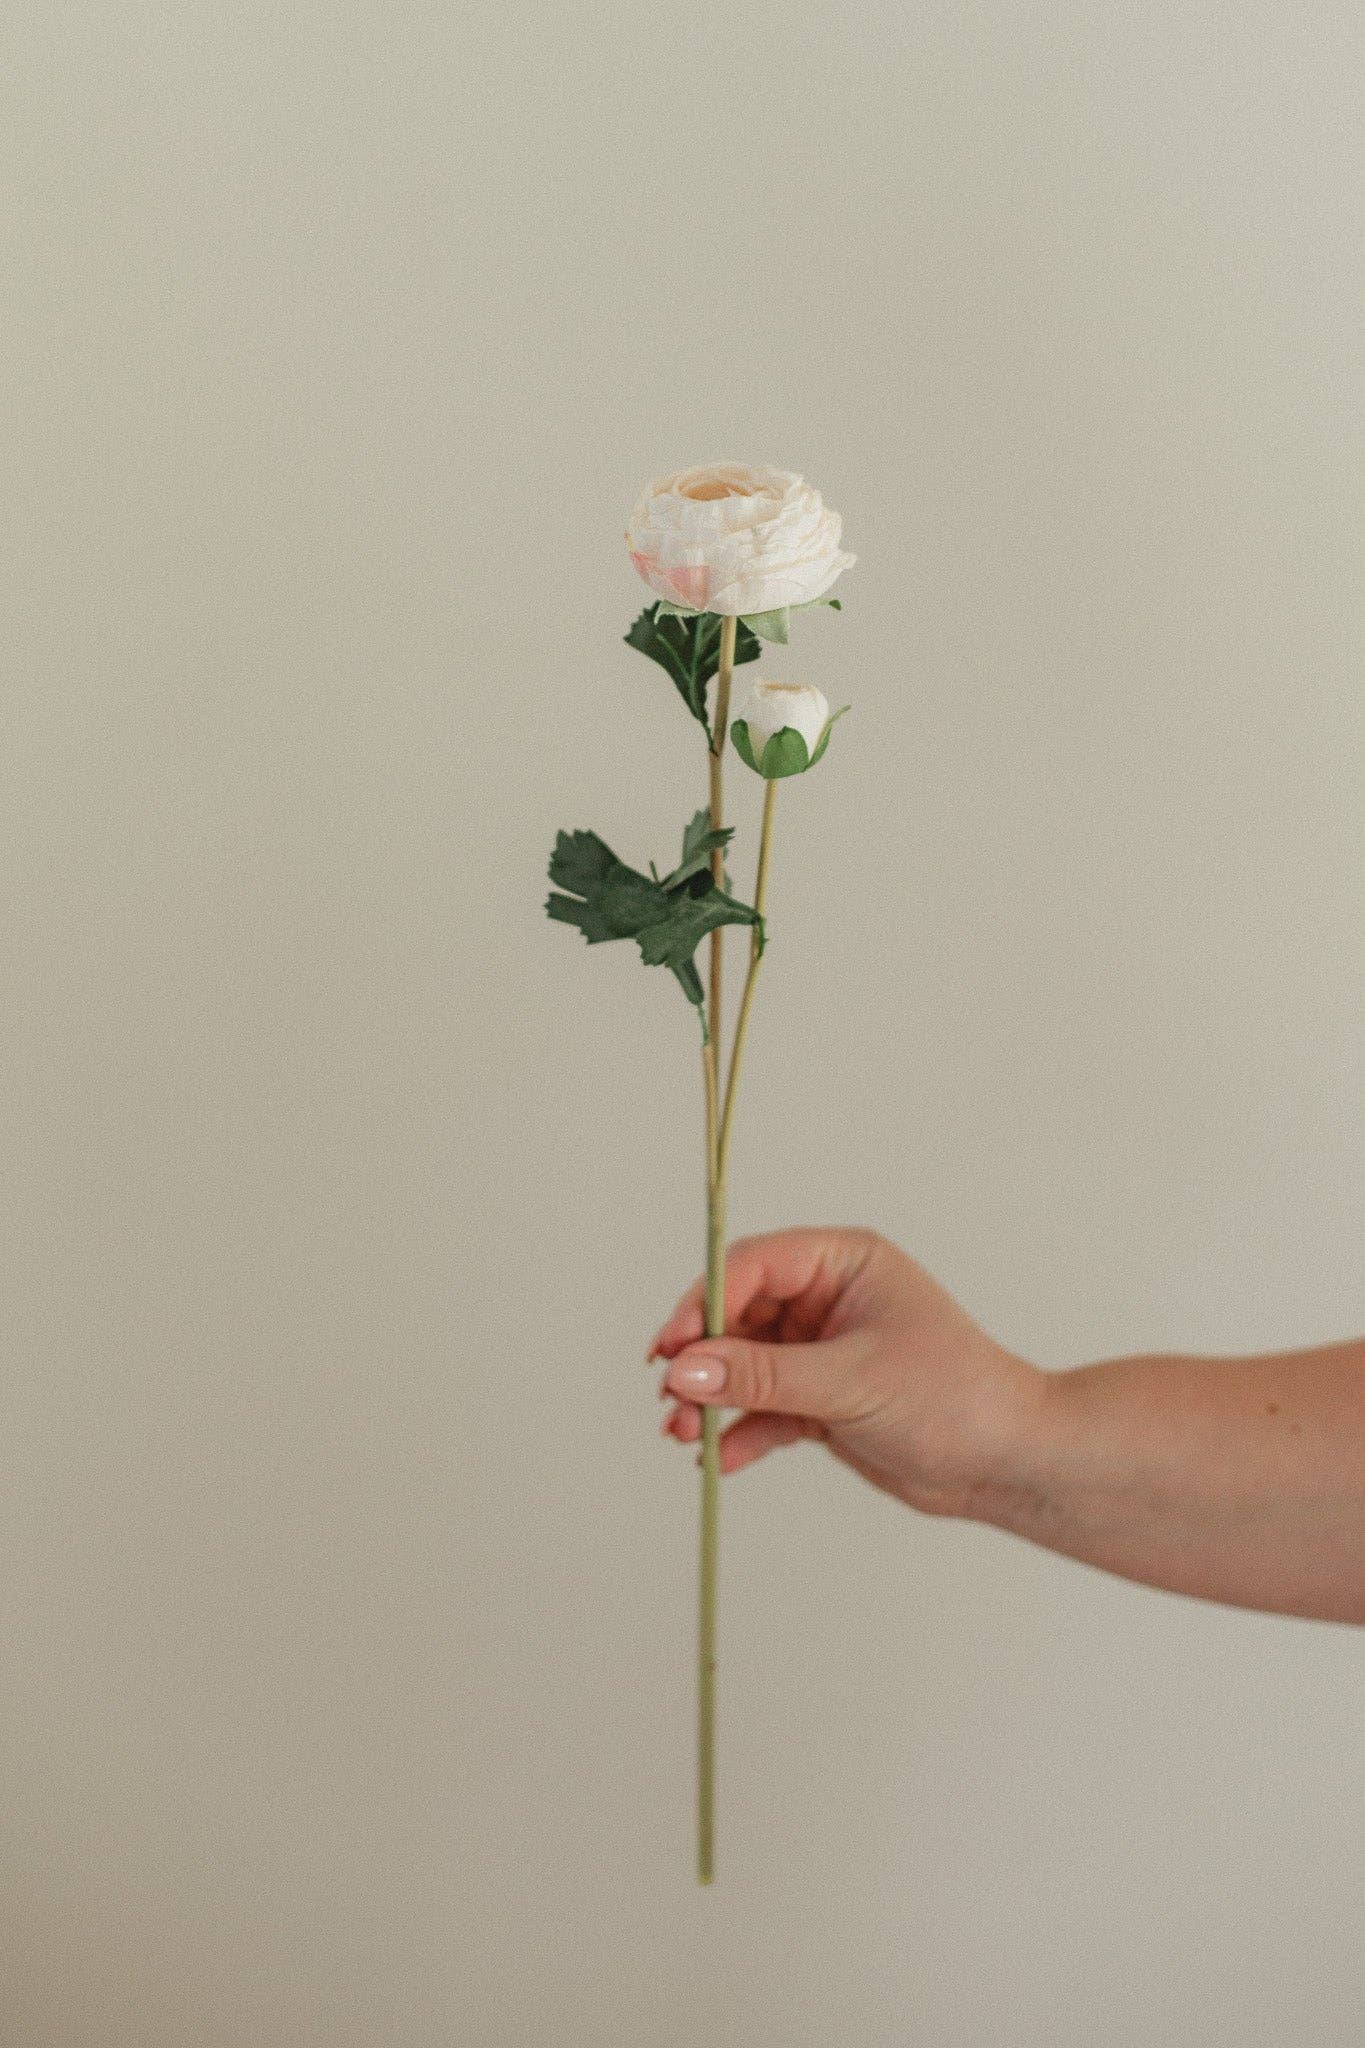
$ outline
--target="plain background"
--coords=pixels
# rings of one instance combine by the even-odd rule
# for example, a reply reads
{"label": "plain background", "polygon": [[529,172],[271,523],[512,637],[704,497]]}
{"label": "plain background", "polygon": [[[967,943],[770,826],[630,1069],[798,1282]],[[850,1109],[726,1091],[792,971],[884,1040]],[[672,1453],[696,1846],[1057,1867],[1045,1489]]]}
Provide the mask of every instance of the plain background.
{"label": "plain background", "polygon": [[[668,858],[705,782],[697,734],[665,680],[620,642],[643,597],[620,542],[626,508],[646,478],[699,459],[762,459],[805,472],[843,513],[858,567],[765,668],[855,702],[821,771],[782,795],[766,966],[735,1148],[733,1228],[860,1220],[904,1241],[1006,1342],[1057,1368],[1118,1351],[1306,1345],[1362,1328],[1362,705],[1359,632],[1362,43],[1354,4],[708,5],[21,3],[11,13],[4,96],[6,653],[0,805],[3,873],[3,2035],[24,2048],[700,2048],[1150,2048],[1346,2048],[1365,2020],[1365,1673],[1356,1633],[1214,1609],[1110,1581],[983,1530],[920,1521],[803,1448],[726,1489],[719,1886],[691,1881],[694,1465],[660,1440],[644,1342],[701,1257],[699,1083],[693,1020],[668,979],[545,923],[543,867],[557,826],[593,824],[636,861]],[[738,871],[753,858],[758,790],[734,767]]]}

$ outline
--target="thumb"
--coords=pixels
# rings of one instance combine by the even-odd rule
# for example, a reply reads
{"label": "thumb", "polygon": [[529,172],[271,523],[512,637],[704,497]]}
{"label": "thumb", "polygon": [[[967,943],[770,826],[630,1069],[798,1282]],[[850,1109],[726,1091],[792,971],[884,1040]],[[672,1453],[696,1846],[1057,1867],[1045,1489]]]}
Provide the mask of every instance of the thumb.
{"label": "thumb", "polygon": [[700,1405],[720,1405],[801,1417],[832,1423],[855,1421],[868,1405],[862,1382],[861,1349],[850,1337],[812,1343],[778,1343],[731,1337],[708,1337],[685,1348],[671,1363],[664,1382],[670,1393]]}

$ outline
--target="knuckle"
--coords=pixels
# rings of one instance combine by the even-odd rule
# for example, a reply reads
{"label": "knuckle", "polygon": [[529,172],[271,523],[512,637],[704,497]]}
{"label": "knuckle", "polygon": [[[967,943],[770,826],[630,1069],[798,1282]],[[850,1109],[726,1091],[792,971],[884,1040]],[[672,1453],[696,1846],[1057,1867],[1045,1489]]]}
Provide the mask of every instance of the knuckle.
{"label": "knuckle", "polygon": [[743,1355],[741,1370],[744,1387],[744,1399],[747,1406],[761,1410],[771,1406],[776,1390],[776,1366],[774,1350],[771,1346],[756,1344],[747,1347]]}

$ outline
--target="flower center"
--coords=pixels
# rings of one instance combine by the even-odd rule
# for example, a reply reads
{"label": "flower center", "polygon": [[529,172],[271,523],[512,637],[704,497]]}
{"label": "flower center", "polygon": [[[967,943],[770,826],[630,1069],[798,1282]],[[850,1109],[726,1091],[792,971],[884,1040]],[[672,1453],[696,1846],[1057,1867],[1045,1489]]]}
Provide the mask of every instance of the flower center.
{"label": "flower center", "polygon": [[716,501],[732,495],[745,495],[743,488],[735,483],[719,480],[699,481],[684,488],[679,494],[690,500],[701,502]]}

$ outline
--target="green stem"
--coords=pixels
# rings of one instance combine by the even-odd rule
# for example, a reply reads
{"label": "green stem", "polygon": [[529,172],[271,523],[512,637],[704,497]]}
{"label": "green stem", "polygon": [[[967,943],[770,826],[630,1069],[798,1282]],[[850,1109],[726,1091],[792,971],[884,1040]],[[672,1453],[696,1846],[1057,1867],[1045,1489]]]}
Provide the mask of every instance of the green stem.
{"label": "green stem", "polygon": [[[719,1500],[719,1409],[709,1405],[702,1407],[702,1519],[699,1648],[699,1750],[698,1873],[701,1883],[710,1883],[713,1877],[717,1517]],[[723,1111],[717,1128],[715,1113],[717,1063],[713,1041],[708,1093],[708,1131],[715,1131],[708,1185],[708,1221],[705,1329],[707,1335],[724,1334],[725,1205],[729,1148],[738,1076],[762,950],[757,930],[751,936],[750,961],[735,1031]],[[766,782],[754,907],[763,915],[771,850],[776,779]]]}
{"label": "green stem", "polygon": [[[713,832],[723,828],[723,763],[727,734],[738,620],[734,617],[724,617],[721,622],[716,695],[709,752],[709,782],[710,824]],[[711,1041],[718,1049],[721,1029],[723,930],[718,926],[711,934],[708,1015],[708,1028]],[[724,879],[724,850],[716,848],[711,855],[711,871],[716,888],[722,887]]]}
{"label": "green stem", "polygon": [[[714,1877],[716,1722],[716,1662],[719,1513],[719,1410],[703,1406],[702,1416],[698,1639],[697,1881],[709,1885]],[[711,934],[707,1040],[703,1052],[706,1099],[707,1208],[705,1334],[718,1335],[724,1332],[725,1176],[721,1159],[718,1116],[722,993],[723,934],[719,927]],[[717,688],[708,765],[711,829],[723,829],[723,758],[726,743],[737,628],[736,618],[724,617],[721,623]],[[723,848],[712,852],[712,874],[718,888],[724,884]]]}
{"label": "green stem", "polygon": [[[738,1015],[716,1146],[715,1177],[723,1191],[725,1183],[738,1078],[763,948],[757,928],[751,934],[749,966]],[[766,780],[754,905],[760,916],[764,915],[771,852],[772,830],[777,782],[775,778]]]}
{"label": "green stem", "polygon": [[[716,1727],[716,1672],[718,1531],[720,1482],[719,1451],[720,1410],[713,1406],[702,1407],[701,1490],[698,1631],[698,1748],[697,1881],[710,1885],[714,1874]],[[706,1334],[721,1334],[724,1321],[723,1294],[725,1239],[725,1192],[715,1181],[708,1187]]]}

